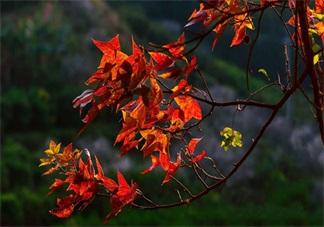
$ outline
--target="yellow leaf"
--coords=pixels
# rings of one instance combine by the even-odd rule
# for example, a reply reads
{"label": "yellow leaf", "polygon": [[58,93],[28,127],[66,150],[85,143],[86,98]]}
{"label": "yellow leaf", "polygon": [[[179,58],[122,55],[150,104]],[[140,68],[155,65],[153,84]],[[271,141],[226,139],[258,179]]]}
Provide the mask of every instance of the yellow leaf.
{"label": "yellow leaf", "polygon": [[317,55],[314,55],[313,62],[314,65],[318,63],[319,59],[319,54],[315,54]]}
{"label": "yellow leaf", "polygon": [[319,60],[319,54],[315,54],[317,55],[314,55],[314,60],[313,58],[314,66]]}
{"label": "yellow leaf", "polygon": [[222,135],[222,140],[220,146],[224,148],[225,151],[232,147],[241,147],[243,146],[242,139],[242,135],[240,132],[233,129],[229,127],[225,127],[220,133],[221,137]]}
{"label": "yellow leaf", "polygon": [[44,152],[49,155],[54,155],[58,153],[59,153],[61,144],[56,144],[52,139],[49,144],[49,149],[48,149],[45,151]]}
{"label": "yellow leaf", "polygon": [[60,151],[61,144],[56,144],[52,139],[49,144],[49,148],[44,151],[45,154],[47,154],[48,158],[44,158],[40,159],[41,164],[38,166],[43,166],[51,164],[55,161],[55,157]]}
{"label": "yellow leaf", "polygon": [[48,165],[52,163],[55,159],[53,158],[41,158],[40,161],[41,162],[39,166],[39,167],[42,166]]}
{"label": "yellow leaf", "polygon": [[54,154],[53,150],[49,149],[48,149],[43,152],[49,156],[55,155]]}

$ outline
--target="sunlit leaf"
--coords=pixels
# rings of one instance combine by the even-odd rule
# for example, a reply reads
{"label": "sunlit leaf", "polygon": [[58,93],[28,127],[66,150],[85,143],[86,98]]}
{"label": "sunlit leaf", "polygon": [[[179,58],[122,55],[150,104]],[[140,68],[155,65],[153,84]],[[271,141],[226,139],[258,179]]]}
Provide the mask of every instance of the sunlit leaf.
{"label": "sunlit leaf", "polygon": [[261,68],[257,70],[259,71],[258,72],[264,76],[269,80],[270,80],[269,76],[266,70],[267,69]]}
{"label": "sunlit leaf", "polygon": [[226,151],[232,147],[241,147],[243,146],[242,139],[242,135],[240,132],[233,129],[229,127],[225,127],[220,133],[220,134],[222,138],[221,143],[221,147],[223,147],[225,151]]}

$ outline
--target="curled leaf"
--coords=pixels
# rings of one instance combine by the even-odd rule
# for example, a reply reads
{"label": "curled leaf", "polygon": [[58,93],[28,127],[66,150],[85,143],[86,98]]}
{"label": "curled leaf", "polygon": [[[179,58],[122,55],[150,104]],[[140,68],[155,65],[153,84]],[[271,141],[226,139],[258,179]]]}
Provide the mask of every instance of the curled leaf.
{"label": "curled leaf", "polygon": [[269,80],[270,80],[269,76],[267,72],[264,68],[260,68],[259,70],[258,68],[258,73],[262,74],[263,75]]}

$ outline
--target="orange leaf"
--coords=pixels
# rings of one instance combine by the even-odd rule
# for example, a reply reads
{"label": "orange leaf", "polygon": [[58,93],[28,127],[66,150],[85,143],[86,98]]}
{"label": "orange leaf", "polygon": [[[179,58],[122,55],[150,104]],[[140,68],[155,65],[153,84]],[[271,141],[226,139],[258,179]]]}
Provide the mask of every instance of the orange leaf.
{"label": "orange leaf", "polygon": [[142,51],[136,43],[133,37],[132,38],[132,49],[133,55],[141,55],[142,53]]}
{"label": "orange leaf", "polygon": [[315,0],[315,9],[316,13],[322,14],[323,12],[324,14],[324,1],[322,0]]}
{"label": "orange leaf", "polygon": [[59,169],[59,166],[54,166],[56,167],[52,167],[46,171],[42,174],[43,176],[51,174],[55,172]]}
{"label": "orange leaf", "polygon": [[143,101],[146,107],[152,107],[160,104],[162,100],[163,96],[162,91],[156,79],[152,78],[150,78],[150,81],[151,87],[148,91],[147,94],[143,95]]}
{"label": "orange leaf", "polygon": [[170,161],[169,154],[165,152],[160,152],[159,162],[160,162],[162,168],[166,171],[169,169],[169,166],[171,162]]}
{"label": "orange leaf", "polygon": [[105,224],[106,223],[112,218],[116,216],[122,211],[123,207],[133,202],[136,196],[137,185],[132,183],[131,187],[126,181],[122,174],[118,171],[117,174],[118,183],[119,185],[117,193],[112,196],[110,201],[111,201],[112,211],[106,216],[105,220]]}
{"label": "orange leaf", "polygon": [[57,201],[58,208],[53,209],[49,211],[51,214],[57,217],[62,218],[66,218],[70,216],[73,213],[74,209],[74,203],[76,200],[76,196],[72,194],[69,195],[63,198],[58,198]]}
{"label": "orange leaf", "polygon": [[170,99],[174,99],[173,98],[181,93],[185,94],[190,92],[191,88],[191,85],[188,85],[188,82],[186,80],[182,79],[181,79],[178,84],[179,85],[176,85],[173,89],[172,87],[172,92],[173,92],[171,96],[170,95]]}
{"label": "orange leaf", "polygon": [[117,50],[120,51],[121,47],[120,49],[119,35],[117,35],[110,40],[106,42],[101,41],[93,39],[93,42],[99,50],[100,49],[104,54],[106,53],[110,53],[112,49],[113,50]]}
{"label": "orange leaf", "polygon": [[155,168],[159,166],[160,164],[158,157],[157,157],[153,155],[151,155],[151,159],[152,163],[151,166],[143,171],[142,170],[142,174],[146,174],[150,172]]}
{"label": "orange leaf", "polygon": [[98,180],[101,180],[104,176],[103,168],[102,167],[97,157],[95,157],[96,164],[97,170],[97,175],[94,177]]}
{"label": "orange leaf", "polygon": [[197,58],[196,56],[192,56],[190,63],[186,66],[185,71],[185,73],[184,73],[187,78],[189,74],[193,72],[192,71],[196,69],[197,67]]}
{"label": "orange leaf", "polygon": [[180,108],[184,113],[184,121],[185,123],[189,121],[193,118],[200,120],[202,119],[202,112],[199,103],[193,98],[189,96],[183,95],[179,96],[178,95],[175,99],[176,102]]}
{"label": "orange leaf", "polygon": [[159,52],[149,52],[149,53],[155,62],[157,63],[156,70],[160,70],[168,67],[175,62],[167,55]]}
{"label": "orange leaf", "polygon": [[97,157],[95,157],[97,169],[98,172],[96,176],[95,177],[97,180],[102,181],[103,184],[105,188],[109,190],[110,192],[114,192],[118,187],[117,183],[113,180],[105,176],[101,165]]}
{"label": "orange leaf", "polygon": [[166,153],[168,152],[169,144],[169,140],[168,136],[157,129],[147,129],[149,130],[144,130],[140,131],[141,134],[144,139],[146,140],[145,143],[141,149],[143,152],[145,157],[146,156],[150,154],[155,151],[157,151],[161,153]]}
{"label": "orange leaf", "polygon": [[191,159],[191,162],[194,163],[195,163],[203,159],[207,154],[207,153],[204,149],[202,152]]}
{"label": "orange leaf", "polygon": [[193,154],[198,143],[200,142],[202,138],[192,138],[189,143],[187,147],[189,153],[192,154]]}
{"label": "orange leaf", "polygon": [[117,172],[117,177],[119,188],[118,186],[118,191],[117,195],[120,197],[122,197],[129,193],[130,187],[126,180],[120,171]]}
{"label": "orange leaf", "polygon": [[139,142],[138,140],[134,140],[135,136],[135,132],[133,132],[131,133],[125,137],[123,144],[120,148],[120,149],[122,153],[121,155],[126,155],[129,151],[137,146]]}
{"label": "orange leaf", "polygon": [[63,165],[67,163],[73,159],[72,144],[71,142],[70,144],[68,144],[65,148],[64,146],[63,153],[57,155],[57,159],[58,159],[61,165]]}
{"label": "orange leaf", "polygon": [[168,78],[174,78],[180,75],[183,71],[182,69],[178,68],[172,68],[174,67],[171,68],[164,72],[160,74],[158,74],[158,76],[165,79]]}
{"label": "orange leaf", "polygon": [[168,50],[171,54],[173,57],[178,58],[182,56],[185,48],[184,44],[185,40],[185,37],[183,32],[175,42],[164,45],[163,47],[168,49]]}
{"label": "orange leaf", "polygon": [[50,191],[48,194],[51,194],[59,188],[65,183],[63,180],[59,179],[55,179],[54,183],[49,187]]}
{"label": "orange leaf", "polygon": [[143,102],[141,101],[139,101],[138,104],[132,112],[130,113],[130,117],[136,120],[138,124],[138,125],[140,128],[144,125],[147,113],[146,107],[145,106]]}
{"label": "orange leaf", "polygon": [[230,46],[232,47],[238,45],[243,42],[245,35],[246,37],[246,28],[244,26],[240,26],[240,28],[235,31],[235,34],[233,38]]}
{"label": "orange leaf", "polygon": [[104,224],[105,224],[111,219],[119,214],[122,210],[122,209],[124,206],[122,202],[117,195],[113,195],[110,200],[111,204],[111,210],[109,214],[105,217]]}
{"label": "orange leaf", "polygon": [[243,41],[246,35],[246,28],[252,29],[253,31],[254,27],[254,26],[251,18],[246,14],[241,14],[243,15],[239,15],[235,16],[235,24],[234,28],[235,30],[235,34],[233,38],[231,43],[231,47],[238,45]]}
{"label": "orange leaf", "polygon": [[227,21],[223,22],[225,23],[219,24],[215,27],[213,31],[216,33],[215,37],[212,44],[212,48],[213,50],[219,40],[222,34],[226,27],[227,23]]}
{"label": "orange leaf", "polygon": [[179,154],[177,157],[177,161],[175,162],[170,162],[167,170],[167,173],[162,183],[162,185],[170,181],[170,180],[180,166],[181,162],[181,157]]}
{"label": "orange leaf", "polygon": [[130,114],[123,111],[124,119],[122,130],[120,131],[115,140],[115,142],[114,144],[118,143],[124,140],[126,137],[128,135],[137,129],[137,120],[131,117],[130,118]]}

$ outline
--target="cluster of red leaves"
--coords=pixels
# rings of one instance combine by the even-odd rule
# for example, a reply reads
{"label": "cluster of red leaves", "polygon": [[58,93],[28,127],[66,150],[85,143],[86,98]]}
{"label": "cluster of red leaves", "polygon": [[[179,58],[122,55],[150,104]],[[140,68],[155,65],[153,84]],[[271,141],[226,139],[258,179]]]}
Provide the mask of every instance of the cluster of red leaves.
{"label": "cluster of red leaves", "polygon": [[[182,165],[182,159],[179,152],[175,161],[172,160],[169,147],[172,135],[182,130],[189,121],[202,119],[202,113],[200,105],[192,96],[192,86],[188,84],[187,78],[197,66],[197,60],[195,56],[189,58],[184,56],[185,46],[185,36],[181,35],[178,40],[163,46],[163,52],[146,52],[132,40],[132,54],[128,55],[122,51],[118,35],[106,42],[93,40],[94,43],[103,54],[96,72],[85,83],[92,88],[86,90],[73,100],[73,107],[79,107],[85,127],[95,119],[100,111],[107,107],[111,108],[122,114],[122,127],[115,140],[115,144],[120,144],[120,151],[123,156],[133,149],[137,149],[143,152],[144,157],[152,155],[152,166],[142,173],[147,173],[160,165],[166,174],[162,184],[167,183]],[[110,198],[112,210],[106,217],[106,221],[118,214],[124,206],[133,202],[136,196],[137,185],[132,183],[130,187],[120,172],[117,173],[118,183],[105,176],[98,159],[96,159],[97,174],[93,166],[89,152],[87,152],[87,159],[85,163],[78,150],[72,152],[72,144],[65,147],[63,152],[65,159],[61,161],[60,146],[51,141],[50,152],[45,152],[49,157],[41,160],[41,165],[55,164],[46,173],[46,175],[61,170],[66,179],[57,179],[50,187],[50,193],[65,185],[71,194],[63,198],[57,199],[57,208],[50,211],[53,215],[62,218],[70,216],[77,206],[81,210],[90,203],[98,192],[99,185],[103,186]],[[207,155],[205,151],[198,155],[193,155],[195,145],[189,145],[187,153],[191,163],[196,163]],[[174,84],[169,88],[163,83]],[[83,110],[89,105],[88,111]]]}
{"label": "cluster of red leaves", "polygon": [[255,29],[251,18],[248,13],[249,6],[243,1],[235,0],[226,0],[218,1],[212,0],[208,0],[201,3],[199,9],[195,9],[188,20],[186,27],[190,26],[197,23],[201,23],[205,27],[210,26],[213,22],[217,21],[212,30],[216,33],[212,46],[213,49],[226,28],[233,25],[234,31],[234,35],[231,42],[231,47],[241,44],[245,40],[247,40],[246,29]]}
{"label": "cluster of red leaves", "polygon": [[[216,34],[211,48],[214,48],[226,27],[234,27],[234,35],[231,42],[231,47],[241,44],[244,41],[248,42],[250,40],[246,32],[247,29],[253,30],[254,26],[252,18],[249,13],[256,7],[269,7],[281,2],[277,0],[261,0],[259,4],[255,3],[250,5],[247,2],[238,0],[209,0],[201,2],[199,9],[195,9],[188,20],[187,27],[201,22],[204,27],[213,26],[212,29]],[[308,19],[311,26],[311,32],[316,35],[321,37],[324,44],[324,26],[323,17],[324,7],[323,0],[315,0],[315,9],[313,10],[308,7]],[[293,11],[296,6],[295,0],[289,0],[288,5]],[[294,15],[287,23],[293,26],[295,25],[294,19]]]}
{"label": "cluster of red leaves", "polygon": [[83,161],[80,150],[75,149],[73,152],[72,144],[70,144],[64,148],[62,153],[60,153],[60,145],[56,145],[52,140],[50,143],[49,149],[44,152],[50,156],[51,163],[47,161],[50,159],[41,159],[41,165],[53,165],[56,167],[52,167],[42,175],[47,175],[56,172],[63,176],[63,179],[57,178],[49,188],[49,195],[61,188],[64,187],[69,194],[62,198],[57,198],[57,207],[51,210],[50,213],[60,218],[67,218],[77,209],[82,210],[89,205],[100,191],[100,186],[106,193],[106,195],[110,197],[111,211],[106,217],[105,221],[107,221],[118,214],[123,208],[125,206],[132,203],[136,196],[137,185],[133,182],[130,186],[120,172],[117,173],[117,183],[112,179],[105,176],[99,160],[96,157],[96,164],[97,172],[94,167],[91,158],[90,154],[86,149],[86,161]]}
{"label": "cluster of red leaves", "polygon": [[[178,155],[176,162],[169,162],[168,157],[163,154],[165,153],[160,153],[160,157],[159,158],[153,155],[151,155],[151,159],[152,163],[151,166],[142,172],[143,174],[147,173],[151,171],[155,168],[159,166],[161,166],[167,173],[162,183],[163,184],[169,181],[174,173],[179,167],[181,162],[181,157],[182,156]],[[204,150],[200,153],[198,155],[194,155],[195,149],[198,143],[200,142],[201,138],[192,138],[188,144],[185,150],[186,150],[186,154],[188,157],[191,163],[194,164],[198,162],[204,158],[207,154],[208,153]]]}
{"label": "cluster of red leaves", "polygon": [[[195,56],[188,58],[183,55],[185,48],[185,36],[182,34],[176,41],[163,46],[164,51],[158,52],[148,52],[148,55],[132,39],[132,54],[128,55],[121,51],[118,35],[106,42],[94,40],[94,44],[100,49],[103,54],[98,69],[86,82],[87,85],[95,85],[95,89],[89,89],[84,92],[73,101],[74,107],[80,107],[80,112],[87,104],[92,105],[82,120],[88,125],[104,107],[110,107],[122,113],[122,128],[116,138],[115,143],[121,144],[120,150],[122,155],[126,154],[131,150],[135,148],[143,152],[144,157],[150,155],[154,152],[158,153],[159,158],[154,157],[156,165],[161,165],[162,169],[166,171],[166,176],[162,183],[168,182],[170,178],[181,165],[181,159],[178,154],[176,162],[171,160],[169,148],[171,135],[184,127],[191,119],[202,120],[202,112],[199,103],[191,95],[191,90],[192,86],[188,84],[187,78],[196,67],[197,61]],[[162,80],[175,85],[165,92],[162,89],[163,84]]]}
{"label": "cluster of red leaves", "polygon": [[[73,100],[73,108],[80,107],[80,114],[85,125],[81,132],[92,122],[103,109],[108,107],[122,114],[122,127],[115,140],[115,144],[120,144],[121,155],[125,155],[132,150],[136,149],[141,151],[144,157],[150,156],[152,165],[141,173],[145,174],[151,172],[154,168],[161,167],[165,174],[162,184],[169,182],[178,169],[184,165],[197,165],[208,153],[204,150],[195,155],[196,147],[201,138],[192,138],[185,148],[175,154],[171,155],[170,148],[171,138],[185,140],[181,132],[187,131],[186,125],[192,121],[201,121],[203,117],[200,105],[194,95],[192,87],[188,82],[188,77],[197,68],[197,60],[195,56],[187,56],[193,49],[185,53],[186,47],[185,35],[181,34],[177,40],[162,46],[155,51],[146,51],[132,39],[132,54],[127,54],[122,51],[118,34],[107,42],[92,40],[96,47],[103,53],[96,72],[91,75],[86,82],[89,88]],[[103,188],[110,199],[111,211],[106,217],[106,221],[120,213],[124,206],[132,204],[137,194],[137,185],[133,183],[128,184],[121,173],[117,172],[117,183],[112,179],[105,176],[99,161],[96,157],[96,171],[93,165],[89,151],[85,163],[82,158],[79,150],[72,150],[72,144],[66,146],[60,154],[60,146],[51,141],[49,149],[45,151],[48,157],[41,159],[41,165],[53,165],[44,175],[58,172],[64,175],[65,179],[56,179],[49,189],[51,193],[64,186],[69,193],[66,197],[57,199],[57,208],[50,211],[53,215],[63,218],[70,216],[76,208],[81,209],[85,208]],[[239,45],[243,42],[248,42],[247,29],[253,30],[254,26],[250,12],[258,12],[281,2],[278,0],[262,0],[258,3],[236,0],[207,0],[201,2],[199,8],[193,11],[185,27],[200,23],[205,28],[211,28],[207,34],[212,31],[216,33],[212,46],[213,48],[226,28],[233,27],[234,35],[231,41],[231,47]],[[315,10],[308,9],[308,15],[311,33],[321,37],[324,43],[324,5],[322,0],[315,0]],[[289,0],[288,5],[292,10],[295,6],[295,0]],[[287,23],[295,27],[294,16]],[[201,39],[206,35],[202,34]]]}
{"label": "cluster of red leaves", "polygon": [[[321,38],[322,42],[323,45],[324,43],[324,1],[322,0],[315,0],[315,5],[314,9],[311,9],[308,5],[307,8],[307,17],[310,27],[309,31],[312,36],[315,37],[317,36]],[[296,25],[296,17],[294,14],[287,22],[288,25],[295,27]],[[301,35],[301,29],[299,24],[297,24],[297,31],[300,38]],[[292,36],[292,40],[296,40],[296,36],[295,31]],[[297,41],[300,42],[300,40]]]}

